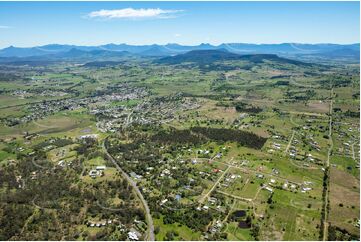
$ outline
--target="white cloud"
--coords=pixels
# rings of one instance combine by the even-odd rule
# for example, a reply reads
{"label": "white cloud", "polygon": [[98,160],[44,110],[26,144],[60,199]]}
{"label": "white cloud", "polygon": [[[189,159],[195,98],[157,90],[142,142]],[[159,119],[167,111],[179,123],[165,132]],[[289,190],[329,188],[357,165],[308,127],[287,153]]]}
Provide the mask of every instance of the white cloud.
{"label": "white cloud", "polygon": [[114,19],[133,19],[166,18],[171,18],[176,17],[175,14],[184,11],[182,10],[167,10],[158,8],[152,9],[153,8],[143,9],[144,8],[139,9],[127,8],[123,8],[125,9],[106,10],[102,10],[90,12],[87,16],[91,18]]}
{"label": "white cloud", "polygon": [[173,37],[181,37],[181,34],[177,33],[173,35],[175,36]]}
{"label": "white cloud", "polygon": [[12,28],[10,26],[0,25],[0,29],[7,29]]}

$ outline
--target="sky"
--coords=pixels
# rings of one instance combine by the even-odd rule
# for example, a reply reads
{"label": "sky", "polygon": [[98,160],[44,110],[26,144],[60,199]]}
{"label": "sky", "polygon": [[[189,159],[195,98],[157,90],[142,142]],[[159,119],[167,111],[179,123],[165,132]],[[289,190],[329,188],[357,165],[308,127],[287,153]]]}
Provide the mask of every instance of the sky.
{"label": "sky", "polygon": [[98,45],[110,43],[118,44],[123,43],[139,45],[146,44],[159,44],[176,43],[190,45],[205,43],[217,44],[224,43],[335,43],[343,44],[360,43],[360,7],[359,2],[0,2],[0,48],[11,46],[26,47],[53,44]]}

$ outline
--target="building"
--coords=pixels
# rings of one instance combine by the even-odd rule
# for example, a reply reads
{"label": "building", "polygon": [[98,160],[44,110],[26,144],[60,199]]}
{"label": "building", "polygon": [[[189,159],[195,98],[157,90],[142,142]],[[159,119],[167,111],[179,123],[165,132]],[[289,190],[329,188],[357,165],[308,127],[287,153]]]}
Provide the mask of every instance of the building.
{"label": "building", "polygon": [[138,241],[139,239],[136,233],[134,232],[128,232],[128,237],[129,239],[134,241]]}
{"label": "building", "polygon": [[106,168],[106,166],[97,166],[96,169],[96,170],[100,171],[98,170],[105,170]]}

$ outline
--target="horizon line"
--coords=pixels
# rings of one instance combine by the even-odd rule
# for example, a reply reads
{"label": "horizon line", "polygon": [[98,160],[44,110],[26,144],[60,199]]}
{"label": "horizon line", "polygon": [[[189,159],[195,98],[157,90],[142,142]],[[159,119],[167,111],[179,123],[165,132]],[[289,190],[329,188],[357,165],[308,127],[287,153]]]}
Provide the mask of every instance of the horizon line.
{"label": "horizon line", "polygon": [[310,45],[356,45],[356,44],[360,45],[360,42],[347,43],[317,42],[313,43],[305,42],[290,42],[268,43],[264,43],[230,42],[223,42],[218,44],[214,43],[214,44],[205,42],[189,44],[184,44],[172,42],[169,42],[165,44],[155,43],[133,44],[124,42],[120,43],[108,42],[110,43],[98,44],[81,44],[59,43],[53,43],[37,45],[29,46],[17,46],[11,45],[3,47],[0,47],[1,49],[12,48],[10,47],[17,48],[33,48],[46,46],[53,45],[61,45],[76,46],[95,47],[114,44],[112,45],[119,45],[140,46],[150,46],[155,45],[162,46],[174,44],[182,46],[190,46],[209,45],[217,47],[223,44],[239,44],[260,45],[276,45],[289,44]]}

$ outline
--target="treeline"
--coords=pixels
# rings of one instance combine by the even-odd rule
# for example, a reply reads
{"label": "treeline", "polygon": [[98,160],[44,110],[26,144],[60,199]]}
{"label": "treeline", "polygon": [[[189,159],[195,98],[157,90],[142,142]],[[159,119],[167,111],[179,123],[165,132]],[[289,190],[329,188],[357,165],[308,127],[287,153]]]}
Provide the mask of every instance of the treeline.
{"label": "treeline", "polygon": [[346,114],[344,115],[348,117],[359,118],[360,116],[360,112],[356,112],[348,110],[343,114]]}
{"label": "treeline", "polygon": [[258,107],[256,107],[252,105],[248,105],[245,103],[241,102],[237,102],[236,104],[235,102],[235,108],[237,112],[255,113],[258,113],[262,111],[262,109]]}
{"label": "treeline", "polygon": [[190,130],[179,130],[161,131],[151,137],[150,140],[155,143],[180,145],[185,144],[201,144],[209,141],[232,142],[236,142],[243,146],[256,149],[261,149],[266,141],[268,139],[259,136],[253,133],[248,132],[240,130],[220,128],[193,127],[192,127]]}
{"label": "treeline", "polygon": [[243,112],[255,114],[261,112],[262,112],[262,108],[247,104],[248,103],[241,102],[237,101],[239,102],[224,103],[226,102],[219,102],[216,104],[217,106],[228,107],[235,107],[236,111],[239,112]]}
{"label": "treeline", "polygon": [[240,130],[227,129],[223,128],[214,128],[198,127],[195,127],[191,128],[192,133],[193,132],[208,138],[212,140],[219,141],[228,142],[226,141],[236,142],[243,146],[250,147],[248,148],[260,149],[262,148],[267,139],[259,136],[253,133],[248,132]]}
{"label": "treeline", "polygon": [[360,237],[359,236],[354,234],[350,234],[347,230],[339,228],[340,227],[330,225],[328,228],[328,240],[331,241],[350,241],[354,240],[355,241],[359,241],[360,239]]}
{"label": "treeline", "polygon": [[313,90],[309,89],[308,90],[296,91],[287,90],[285,94],[284,95],[286,99],[293,99],[301,101],[310,100],[315,97],[317,93]]}
{"label": "treeline", "polygon": [[[326,194],[327,196],[329,181],[329,169],[327,166],[325,169],[323,180],[323,187],[322,196],[323,204],[321,214],[321,221],[320,234],[319,236],[320,240],[323,240],[324,230],[324,226],[327,221],[326,210],[328,213],[329,209],[329,202],[330,201],[326,201],[327,197]],[[328,206],[325,206],[326,202],[327,202]]]}
{"label": "treeline", "polygon": [[47,146],[52,145],[58,147],[63,147],[74,143],[71,139],[57,138],[53,139],[46,140],[33,146],[34,151],[35,150],[39,150],[45,148]]}
{"label": "treeline", "polygon": [[197,135],[192,134],[190,130],[176,130],[166,131],[164,130],[159,132],[151,137],[151,141],[158,143],[169,144],[198,144],[202,143],[206,141],[204,138]]}
{"label": "treeline", "polygon": [[212,100],[219,100],[230,99],[234,99],[236,98],[240,96],[236,94],[225,93],[215,94],[207,94],[205,95],[199,94],[183,93],[182,95],[185,97],[205,98]]}

